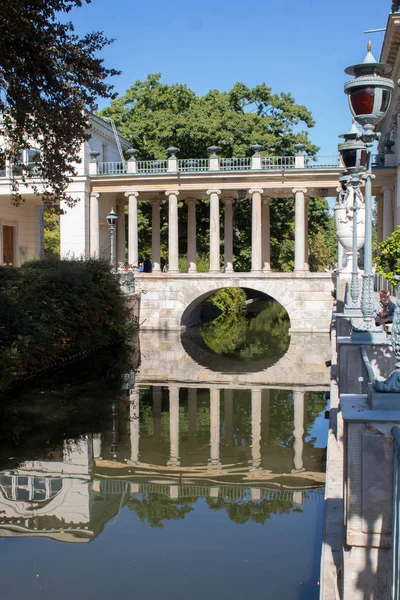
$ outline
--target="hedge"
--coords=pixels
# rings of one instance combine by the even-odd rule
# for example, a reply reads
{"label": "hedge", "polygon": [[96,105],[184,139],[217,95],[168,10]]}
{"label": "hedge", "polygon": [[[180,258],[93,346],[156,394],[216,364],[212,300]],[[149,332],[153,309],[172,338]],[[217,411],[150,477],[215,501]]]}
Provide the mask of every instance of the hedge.
{"label": "hedge", "polygon": [[0,267],[0,390],[4,390],[11,381],[25,378],[47,368],[56,362],[93,349],[110,345],[126,338],[130,327],[126,306],[117,281],[111,273],[107,263],[99,260],[62,260],[51,258],[26,263],[20,268]]}

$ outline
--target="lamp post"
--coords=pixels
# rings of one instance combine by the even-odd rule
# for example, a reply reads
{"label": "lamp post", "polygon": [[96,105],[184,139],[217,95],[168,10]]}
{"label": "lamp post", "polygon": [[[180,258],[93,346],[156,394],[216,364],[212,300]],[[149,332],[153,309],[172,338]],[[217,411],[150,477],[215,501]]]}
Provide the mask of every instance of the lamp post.
{"label": "lamp post", "polygon": [[346,299],[344,314],[352,317],[361,316],[359,300],[360,296],[358,272],[358,224],[359,202],[358,194],[359,184],[359,174],[365,170],[367,156],[365,146],[361,139],[361,135],[355,125],[354,119],[352,126],[349,132],[340,136],[346,141],[338,146],[343,163],[346,168],[346,175],[339,180],[346,188],[350,185],[353,197],[351,206],[352,214],[352,261],[351,284],[350,289],[351,303]]}
{"label": "lamp post", "polygon": [[112,208],[110,212],[107,217],[107,221],[109,226],[110,238],[110,246],[111,250],[110,257],[111,268],[113,272],[115,269],[115,253],[114,240],[115,228],[117,223],[118,217]]}
{"label": "lamp post", "polygon": [[371,167],[372,149],[375,140],[379,139],[379,134],[375,131],[375,127],[384,117],[389,106],[394,85],[392,80],[385,77],[392,70],[388,64],[378,63],[371,53],[372,42],[368,42],[367,54],[363,62],[345,69],[345,74],[354,75],[354,79],[345,83],[344,90],[348,96],[350,109],[354,118],[363,127],[362,140],[365,144],[366,160],[365,166],[366,170],[362,177],[365,181],[365,236],[364,259],[364,271],[362,285],[361,309],[363,317],[363,321],[359,329],[353,328],[353,339],[363,341],[369,340],[378,341],[385,337],[382,327],[375,326],[372,260],[372,200],[371,196],[373,175]]}

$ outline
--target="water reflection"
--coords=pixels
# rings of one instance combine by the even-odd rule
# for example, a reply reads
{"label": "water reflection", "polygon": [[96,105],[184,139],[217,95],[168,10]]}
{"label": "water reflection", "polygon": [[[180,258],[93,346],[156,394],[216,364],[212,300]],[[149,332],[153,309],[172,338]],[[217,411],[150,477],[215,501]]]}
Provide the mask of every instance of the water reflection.
{"label": "water reflection", "polygon": [[182,344],[191,355],[199,355],[197,348],[208,349],[206,365],[218,370],[226,372],[238,371],[243,372],[255,372],[272,365],[284,355],[289,346],[289,330],[290,322],[286,311],[276,300],[265,300],[255,302],[249,305],[246,312],[238,312],[220,316],[208,323],[188,329],[182,336]]}
{"label": "water reflection", "polygon": [[[16,468],[3,470],[0,475],[0,536],[41,535],[62,541],[90,541],[102,531],[106,522],[125,505],[153,526],[158,527],[166,520],[184,519],[199,498],[206,498],[210,510],[224,510],[232,521],[243,523],[248,521],[263,522],[273,513],[281,514],[294,510],[304,502],[322,500],[321,484],[324,480],[325,451],[310,433],[325,407],[323,393],[266,389],[206,389],[136,385],[127,377],[122,393],[108,403],[108,423],[98,432],[85,435],[74,441],[63,438],[49,450],[37,447],[38,459],[24,461]],[[18,413],[29,413],[32,430],[36,429],[35,414],[20,405]]]}
{"label": "water reflection", "polygon": [[[0,549],[5,549],[0,590],[7,599],[54,597],[69,599],[73,588],[80,598],[109,598],[111,594],[127,593],[152,600],[165,593],[178,599],[228,596],[239,600],[249,589],[258,594],[268,593],[274,598],[316,599],[322,524],[327,423],[324,419],[326,370],[320,367],[322,337],[312,344],[301,374],[300,345],[292,342],[286,355],[267,371],[232,374],[208,370],[188,356],[176,335],[141,334],[141,364],[136,373],[113,352],[87,367],[87,375],[79,384],[76,364],[62,380],[55,378],[40,387],[26,389],[0,403]],[[60,589],[59,580],[68,580],[68,585]],[[20,563],[26,565],[22,579]]]}

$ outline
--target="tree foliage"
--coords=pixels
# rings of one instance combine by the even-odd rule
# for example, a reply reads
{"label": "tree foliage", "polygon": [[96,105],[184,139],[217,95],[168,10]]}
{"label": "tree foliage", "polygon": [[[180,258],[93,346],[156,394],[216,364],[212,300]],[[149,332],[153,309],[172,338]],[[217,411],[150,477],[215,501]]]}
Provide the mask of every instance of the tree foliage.
{"label": "tree foliage", "polygon": [[198,158],[207,157],[207,147],[217,144],[221,147],[223,157],[247,156],[251,154],[250,146],[257,143],[263,145],[268,151],[280,155],[293,154],[295,143],[304,143],[311,154],[318,149],[310,143],[307,132],[294,130],[301,123],[311,128],[315,123],[305,106],[297,105],[290,93],[273,94],[271,88],[263,83],[251,89],[238,81],[228,93],[212,90],[203,96],[198,96],[184,84],[167,85],[161,82],[161,73],[148,75],[145,81],[137,80],[124,95],[112,102],[111,106],[101,111],[99,115],[112,117],[116,124],[139,151],[141,159],[166,159],[168,147],[178,146],[182,157]]}
{"label": "tree foliage", "polygon": [[59,216],[55,211],[45,210],[43,215],[44,225],[44,252],[46,257],[59,257],[60,253],[60,220]]}
{"label": "tree foliage", "polygon": [[398,285],[394,277],[400,275],[400,226],[398,226],[396,230],[378,246],[379,254],[376,260],[377,264],[377,272],[385,277],[391,283],[396,286]]}
{"label": "tree foliage", "polygon": [[[265,83],[250,88],[239,82],[226,92],[212,90],[203,96],[198,96],[184,84],[167,85],[162,82],[160,74],[150,74],[145,81],[136,81],[127,91],[99,114],[113,118],[116,124],[139,152],[138,156],[143,159],[166,159],[168,146],[179,147],[179,156],[185,158],[204,158],[208,156],[207,148],[212,145],[220,145],[222,157],[251,156],[251,144],[261,144],[268,155],[294,155],[296,143],[304,143],[309,154],[315,153],[318,149],[309,140],[307,131],[300,131],[301,125],[310,128],[315,124],[310,113],[304,106],[296,104],[294,98],[288,93],[275,94]],[[273,270],[292,271],[294,264],[294,203],[292,199],[273,199],[271,203],[271,262]],[[312,257],[312,266],[319,270],[332,265],[336,252],[336,241],[332,244],[331,235],[333,220],[329,213],[328,205],[325,199],[313,199],[309,201],[310,223],[310,238],[319,231],[324,240],[324,245],[314,245],[314,251],[323,250],[322,256]],[[251,198],[242,198],[234,206],[234,267],[237,272],[250,270],[251,258]],[[209,250],[209,200],[202,197],[196,208],[196,227],[197,251],[206,261]],[[147,201],[139,204],[139,241],[144,253],[151,253],[151,207]],[[182,199],[179,203],[179,223],[180,227],[179,248],[182,257],[187,252],[187,207]],[[168,218],[166,198],[161,207],[161,230],[162,256],[167,259]],[[221,210],[221,232],[224,226]],[[224,250],[221,244],[221,257]]]}
{"label": "tree foliage", "polygon": [[[0,148],[0,167],[7,159],[14,165],[20,163],[20,152],[30,146],[41,150],[33,173],[28,169],[24,170],[24,179],[28,179],[33,174],[43,180],[41,191],[45,204],[50,205],[62,199],[71,204],[74,200],[67,196],[66,189],[70,179],[75,173],[73,162],[79,162],[79,149],[87,134],[89,111],[96,110],[96,97],[113,98],[112,87],[105,79],[118,73],[114,69],[105,68],[96,53],[112,42],[100,32],[93,32],[82,37],[76,36],[72,22],[61,22],[60,16],[91,0],[5,0],[2,4],[0,14],[0,112],[2,116],[1,133],[5,138],[5,142]],[[15,204],[21,201],[18,183],[14,178],[13,187]]]}

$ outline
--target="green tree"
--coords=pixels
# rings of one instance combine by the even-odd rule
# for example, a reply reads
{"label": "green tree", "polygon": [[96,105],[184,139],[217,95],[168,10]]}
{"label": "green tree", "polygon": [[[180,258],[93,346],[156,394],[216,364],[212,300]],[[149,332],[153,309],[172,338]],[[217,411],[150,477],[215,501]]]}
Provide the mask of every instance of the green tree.
{"label": "green tree", "polygon": [[[180,149],[179,156],[187,158],[203,158],[208,156],[207,148],[212,145],[220,145],[222,157],[251,156],[250,145],[257,143],[264,147],[264,153],[279,155],[293,155],[296,143],[304,143],[308,154],[314,154],[318,149],[309,140],[307,131],[300,130],[301,126],[311,128],[314,124],[311,114],[304,106],[297,105],[293,97],[288,93],[273,94],[271,89],[264,83],[250,88],[239,82],[228,92],[212,90],[203,96],[198,96],[184,84],[169,85],[162,83],[160,74],[150,74],[145,81],[136,81],[127,91],[125,95],[112,102],[109,107],[100,112],[101,116],[112,117],[124,134],[138,150],[140,159],[166,159],[168,146],[176,146]],[[273,199],[271,203],[271,261],[273,270],[292,271],[294,264],[294,199]],[[251,258],[251,198],[243,198],[236,203],[234,211],[234,268],[238,271],[250,270]],[[326,245],[331,248],[330,238],[333,222],[327,203],[324,199],[311,199],[310,204],[310,236],[314,235],[316,226],[323,234]],[[196,229],[198,254],[206,260],[209,249],[209,200],[202,199],[198,204]],[[151,252],[151,208],[148,202],[139,204],[139,232],[140,246],[144,252]],[[187,208],[182,200],[179,204],[180,224],[179,250],[182,257],[186,254]],[[166,198],[161,209],[161,255],[167,259],[167,243],[168,221]],[[325,251],[324,257],[316,257],[314,262],[319,268],[330,266],[332,262]],[[221,213],[221,232],[224,225]]]}
{"label": "green tree", "polygon": [[[1,131],[6,143],[0,148],[0,168],[7,159],[14,163],[19,163],[21,151],[29,146],[40,149],[40,154],[36,156],[35,172],[45,183],[41,193],[45,204],[51,205],[63,199],[70,204],[74,201],[65,193],[70,177],[75,174],[73,163],[79,160],[80,145],[87,137],[89,111],[96,110],[96,97],[114,98],[111,85],[105,81],[110,76],[117,74],[116,70],[104,68],[102,60],[95,55],[111,42],[100,32],[89,33],[81,38],[74,33],[74,25],[70,22],[62,22],[60,16],[91,0],[5,0],[2,4],[0,14],[0,112],[2,116]],[[13,181],[13,201],[18,204],[22,200],[18,190],[18,181]],[[25,174],[25,179],[30,177],[29,169]]]}
{"label": "green tree", "polygon": [[59,216],[56,212],[49,210],[45,210],[43,215],[44,225],[44,250],[45,256],[50,256],[59,257],[60,253],[60,221]]}
{"label": "green tree", "polygon": [[394,277],[400,275],[400,226],[398,226],[396,230],[378,246],[379,254],[376,260],[377,266],[376,271],[385,277],[391,283],[396,286],[398,285]]}
{"label": "green tree", "polygon": [[149,74],[145,81],[137,80],[124,95],[112,102],[111,106],[101,111],[99,115],[112,117],[120,129],[139,151],[141,159],[162,159],[167,157],[166,149],[171,146],[178,146],[182,157],[199,158],[207,156],[207,147],[217,144],[221,146],[223,156],[250,156],[250,145],[257,143],[279,155],[293,154],[295,143],[305,143],[309,153],[314,153],[318,149],[311,144],[305,131],[294,130],[302,122],[309,128],[315,125],[312,116],[305,106],[297,105],[290,93],[273,94],[271,89],[265,83],[249,88],[238,81],[228,93],[212,90],[200,98],[184,84],[169,85],[161,83],[161,74]]}

